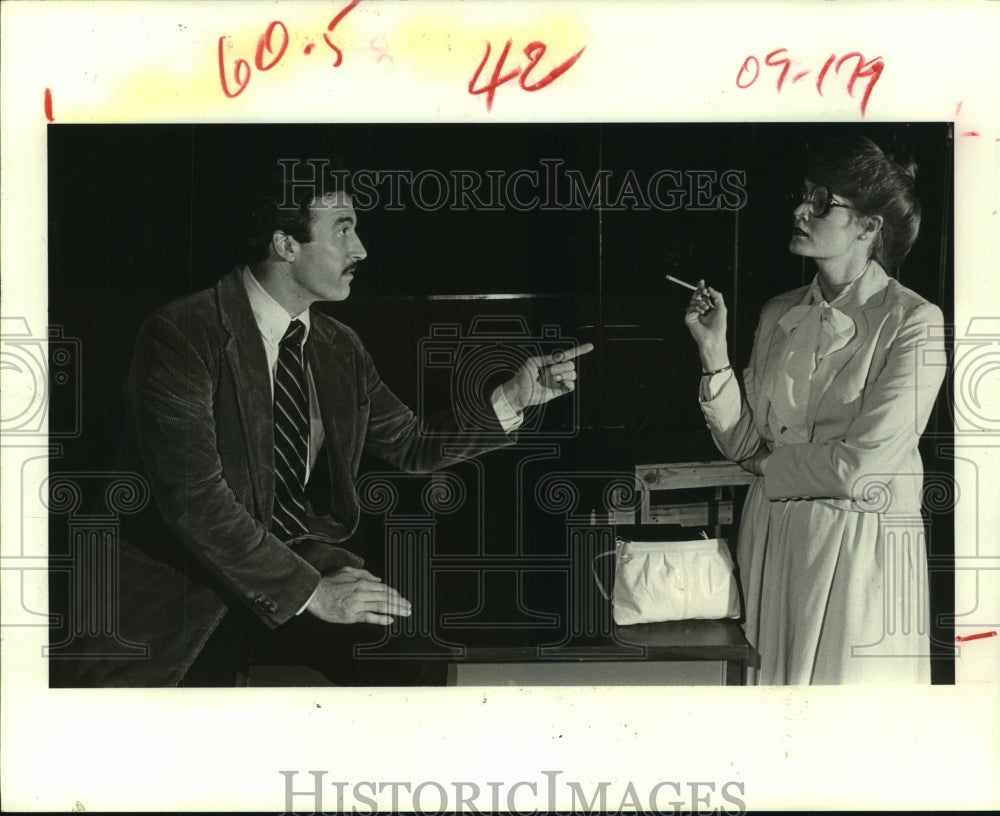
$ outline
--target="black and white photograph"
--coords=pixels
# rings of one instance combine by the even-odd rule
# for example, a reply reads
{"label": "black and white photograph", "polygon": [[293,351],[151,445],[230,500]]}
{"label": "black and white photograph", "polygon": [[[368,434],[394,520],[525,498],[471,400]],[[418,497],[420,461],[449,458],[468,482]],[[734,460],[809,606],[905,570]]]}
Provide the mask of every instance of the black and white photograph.
{"label": "black and white photograph", "polygon": [[[945,123],[886,125],[474,125],[50,126],[49,318],[78,344],[82,401],[71,387],[52,392],[52,417],[79,417],[80,429],[50,477],[51,601],[65,627],[52,629],[52,685],[127,686],[550,684],[800,684],[952,682],[952,473],[948,411],[939,409],[952,297],[951,126]],[[81,275],[79,250],[94,235],[111,248],[97,275]]]}
{"label": "black and white photograph", "polygon": [[989,808],[997,803],[994,681],[1000,653],[996,544],[997,337],[997,105],[988,81],[1000,19],[991,2],[919,3],[808,3],[372,2],[40,4],[3,3],[2,273],[2,664],[0,779],[6,806],[18,811],[496,812],[719,812]]}

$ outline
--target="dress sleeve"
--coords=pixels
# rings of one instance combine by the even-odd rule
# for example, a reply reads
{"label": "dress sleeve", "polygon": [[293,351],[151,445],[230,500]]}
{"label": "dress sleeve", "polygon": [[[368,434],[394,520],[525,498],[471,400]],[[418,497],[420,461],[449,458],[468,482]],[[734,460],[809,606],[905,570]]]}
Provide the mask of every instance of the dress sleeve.
{"label": "dress sleeve", "polygon": [[[724,457],[738,463],[751,458],[763,442],[755,428],[753,413],[732,370],[702,378],[699,388],[699,402],[715,444]],[[743,375],[746,382],[752,381],[757,355],[757,337],[756,334],[750,364]]]}
{"label": "dress sleeve", "polygon": [[926,425],[944,376],[945,368],[939,364],[943,350],[943,332],[929,329],[943,326],[943,316],[939,308],[929,303],[921,303],[909,313],[888,350],[884,366],[868,389],[860,412],[841,439],[777,447],[772,453],[766,467],[765,494],[771,500],[794,498],[835,498],[861,501],[867,476],[897,472],[907,457],[912,454]]}

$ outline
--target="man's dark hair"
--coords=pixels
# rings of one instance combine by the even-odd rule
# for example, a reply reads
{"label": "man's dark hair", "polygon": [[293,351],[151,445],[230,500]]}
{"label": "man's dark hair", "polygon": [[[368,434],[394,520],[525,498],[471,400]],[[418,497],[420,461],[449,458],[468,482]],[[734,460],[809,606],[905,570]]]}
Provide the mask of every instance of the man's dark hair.
{"label": "man's dark hair", "polygon": [[312,241],[312,223],[314,215],[310,207],[314,201],[319,201],[325,196],[341,192],[350,193],[348,172],[339,161],[328,159],[296,159],[282,158],[257,163],[248,173],[245,214],[243,228],[245,262],[250,263],[267,259],[268,247],[275,231],[284,232],[303,244]]}

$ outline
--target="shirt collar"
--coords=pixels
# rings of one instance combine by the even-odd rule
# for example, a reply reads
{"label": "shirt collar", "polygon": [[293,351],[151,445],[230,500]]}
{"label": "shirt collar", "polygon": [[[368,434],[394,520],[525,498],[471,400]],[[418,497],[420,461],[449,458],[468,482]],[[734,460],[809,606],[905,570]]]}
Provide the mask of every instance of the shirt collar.
{"label": "shirt collar", "polygon": [[849,282],[833,300],[828,302],[823,295],[819,280],[819,273],[814,277],[810,289],[809,304],[824,304],[833,307],[844,307],[851,295],[852,290],[856,287],[857,282],[862,278],[872,265],[874,261],[870,260],[859,274]]}
{"label": "shirt collar", "polygon": [[290,317],[286,310],[264,289],[248,267],[244,266],[242,270],[242,280],[247,293],[255,320],[262,335],[268,342],[278,345],[292,320],[297,319],[305,325],[304,343],[310,329],[310,314],[308,308],[298,315]]}

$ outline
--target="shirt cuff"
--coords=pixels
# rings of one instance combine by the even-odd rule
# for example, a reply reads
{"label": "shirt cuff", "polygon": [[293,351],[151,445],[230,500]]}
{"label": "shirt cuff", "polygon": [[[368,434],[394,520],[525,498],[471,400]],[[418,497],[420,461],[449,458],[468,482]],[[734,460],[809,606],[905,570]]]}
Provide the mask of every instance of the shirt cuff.
{"label": "shirt cuff", "polygon": [[296,616],[300,615],[305,611],[316,595],[318,591],[319,585],[318,583],[317,586],[313,591],[309,597],[299,610],[296,612]]}
{"label": "shirt cuff", "polygon": [[497,386],[493,391],[491,395],[491,402],[493,409],[500,424],[505,433],[509,433],[518,428],[523,422],[523,413],[515,411],[510,405],[503,392],[502,386]]}
{"label": "shirt cuff", "polygon": [[727,371],[707,377],[702,377],[699,389],[699,401],[707,422],[711,428],[723,431],[733,428],[739,421],[741,405],[739,390],[732,370]]}
{"label": "shirt cuff", "polygon": [[701,377],[699,398],[701,402],[709,402],[713,400],[717,397],[724,387],[733,377],[733,372],[731,368],[722,372],[707,376]]}

